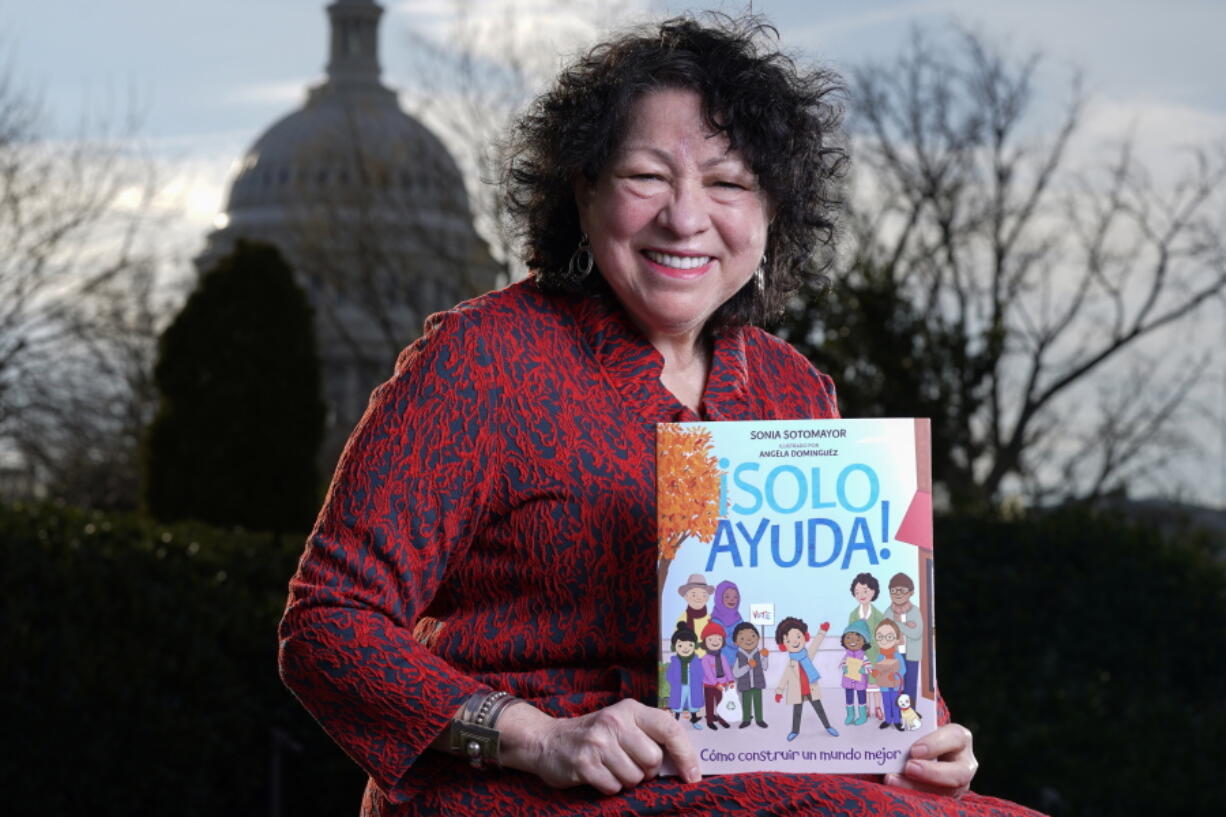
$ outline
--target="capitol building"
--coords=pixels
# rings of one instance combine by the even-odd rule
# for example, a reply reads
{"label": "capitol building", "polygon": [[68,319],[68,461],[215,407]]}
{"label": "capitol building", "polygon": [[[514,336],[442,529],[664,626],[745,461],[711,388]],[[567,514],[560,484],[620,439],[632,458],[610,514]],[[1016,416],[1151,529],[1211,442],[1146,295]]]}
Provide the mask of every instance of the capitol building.
{"label": "capitol building", "polygon": [[497,286],[500,270],[474,228],[462,174],[448,150],[432,132],[401,109],[396,94],[381,82],[378,55],[378,26],[383,9],[373,0],[336,0],[326,8],[330,19],[330,46],[326,80],[309,90],[303,106],[280,119],[259,136],[241,159],[223,213],[194,264],[202,274],[229,252],[239,238],[274,244],[290,264],[313,305],[328,421],[322,457],[330,465],[363,410],[372,387],[389,376],[397,353],[419,334],[425,316]]}

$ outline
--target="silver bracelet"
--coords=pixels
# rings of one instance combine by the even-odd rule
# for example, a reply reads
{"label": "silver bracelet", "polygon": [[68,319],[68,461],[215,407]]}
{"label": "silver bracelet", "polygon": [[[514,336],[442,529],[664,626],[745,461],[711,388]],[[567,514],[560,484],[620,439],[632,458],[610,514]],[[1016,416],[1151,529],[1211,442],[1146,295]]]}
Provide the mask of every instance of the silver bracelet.
{"label": "silver bracelet", "polygon": [[504,691],[476,692],[466,701],[457,717],[452,720],[450,727],[449,753],[465,757],[475,769],[484,769],[488,763],[497,767],[501,733],[494,728],[504,710],[521,700]]}

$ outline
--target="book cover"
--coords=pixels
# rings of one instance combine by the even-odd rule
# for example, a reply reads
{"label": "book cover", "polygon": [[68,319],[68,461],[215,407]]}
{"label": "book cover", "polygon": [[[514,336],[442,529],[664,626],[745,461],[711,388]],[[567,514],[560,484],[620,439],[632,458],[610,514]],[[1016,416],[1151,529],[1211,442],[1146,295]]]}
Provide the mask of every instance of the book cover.
{"label": "book cover", "polygon": [[661,424],[657,426],[658,501],[659,703],[687,728],[707,774],[765,771],[876,773],[901,771],[909,745],[937,727],[933,626],[932,532],[929,427],[925,419],[857,419]]}

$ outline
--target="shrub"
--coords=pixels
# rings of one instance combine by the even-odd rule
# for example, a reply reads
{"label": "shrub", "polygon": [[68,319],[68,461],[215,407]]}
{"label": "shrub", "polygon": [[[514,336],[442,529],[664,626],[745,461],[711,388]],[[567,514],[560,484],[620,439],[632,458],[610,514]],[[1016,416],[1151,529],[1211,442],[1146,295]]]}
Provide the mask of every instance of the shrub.
{"label": "shrub", "polygon": [[305,295],[275,247],[242,241],[201,279],[198,286],[160,340],[155,379],[162,400],[148,435],[143,490],[148,511],[163,521],[197,519],[217,525],[243,525],[252,529],[287,531],[309,527],[319,506],[316,456],[322,437],[324,420],[312,312]]}
{"label": "shrub", "polygon": [[364,775],[333,745],[284,688],[277,677],[275,628],[302,540],[279,545],[271,535],[214,529],[198,524],[160,525],[129,514],[106,514],[45,505],[0,506],[0,650],[5,668],[4,757],[20,759],[0,764],[0,786],[13,813],[155,814],[168,810],[186,814],[267,814],[273,729],[289,735],[303,751],[284,755],[284,814],[352,814],[359,800]]}
{"label": "shrub", "polygon": [[1220,754],[1216,745],[1226,728],[1226,708],[1220,704],[1220,684],[1226,664],[1221,637],[1226,616],[1226,569],[1221,560],[1222,547],[1205,533],[1187,529],[1166,533],[1086,509],[1071,508],[1016,522],[967,519],[941,519],[937,533],[936,620],[940,685],[956,719],[972,729],[981,766],[975,789],[1028,803],[1058,816],[1186,814],[1215,812],[1218,798],[1210,783]]}

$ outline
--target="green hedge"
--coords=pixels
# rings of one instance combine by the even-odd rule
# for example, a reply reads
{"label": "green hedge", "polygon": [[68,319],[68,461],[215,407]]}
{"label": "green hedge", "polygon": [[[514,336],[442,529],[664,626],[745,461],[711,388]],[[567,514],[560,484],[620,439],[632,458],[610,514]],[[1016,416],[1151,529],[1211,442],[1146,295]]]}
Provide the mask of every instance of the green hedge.
{"label": "green hedge", "polygon": [[1086,510],[1067,510],[1020,522],[956,519],[941,520],[937,529],[936,626],[939,683],[956,719],[972,729],[981,766],[975,789],[1027,803],[1056,815],[1210,814],[1218,811],[1220,798],[1214,788],[1226,720],[1222,698],[1226,664],[1226,546],[1205,533],[1177,527],[1165,533]]}
{"label": "green hedge", "polygon": [[18,760],[0,764],[0,787],[7,801],[49,814],[268,814],[272,729],[284,730],[302,749],[284,756],[283,814],[355,813],[364,779],[285,690],[277,676],[275,627],[303,540],[184,524],[164,526],[130,515],[93,513],[59,506],[0,506],[0,653],[4,667],[4,756]]}

